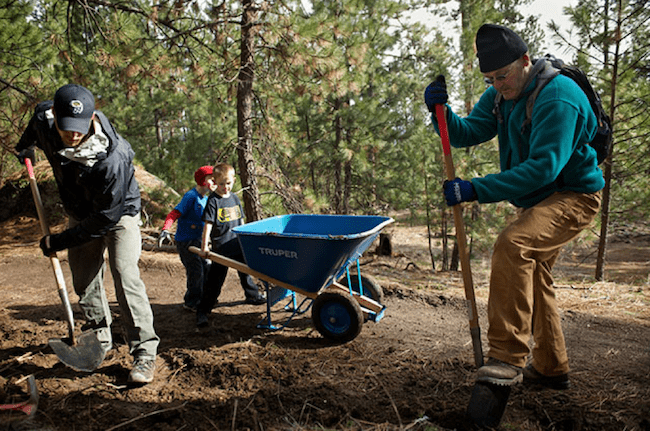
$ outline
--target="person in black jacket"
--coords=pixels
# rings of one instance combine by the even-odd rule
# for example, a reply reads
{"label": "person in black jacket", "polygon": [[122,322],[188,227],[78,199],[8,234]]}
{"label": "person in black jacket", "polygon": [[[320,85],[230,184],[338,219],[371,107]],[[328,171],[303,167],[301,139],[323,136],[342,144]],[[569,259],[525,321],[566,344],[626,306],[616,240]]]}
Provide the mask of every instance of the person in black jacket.
{"label": "person in black jacket", "polygon": [[86,321],[85,329],[94,329],[106,352],[112,348],[111,324],[112,318],[103,283],[105,267],[104,253],[108,248],[108,257],[129,349],[135,360],[128,381],[139,385],[153,381],[159,339],[153,327],[153,314],[144,284],[140,277],[138,262],[141,252],[140,216],[141,204],[139,187],[134,175],[133,157],[134,153],[129,143],[117,133],[105,115],[95,108],[93,93],[81,85],[69,84],[57,89],[54,100],[38,103],[34,114],[15,148],[22,164],[26,158],[34,159],[34,147],[40,148],[45,154],[52,168],[62,202],[69,219],[68,228],[61,233],[44,236],[39,244],[46,256],[67,249],[73,285]]}

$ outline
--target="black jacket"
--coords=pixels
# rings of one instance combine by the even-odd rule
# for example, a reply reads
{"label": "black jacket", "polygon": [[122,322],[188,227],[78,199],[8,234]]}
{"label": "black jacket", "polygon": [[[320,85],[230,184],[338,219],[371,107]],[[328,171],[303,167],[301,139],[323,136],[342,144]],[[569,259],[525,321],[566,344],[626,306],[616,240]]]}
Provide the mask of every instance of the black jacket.
{"label": "black jacket", "polygon": [[98,161],[91,167],[72,161],[57,153],[64,147],[51,115],[47,115],[52,105],[52,100],[38,104],[33,116],[15,148],[18,152],[24,149],[35,146],[43,150],[53,170],[62,202],[67,214],[81,222],[76,226],[52,237],[52,246],[56,251],[82,244],[92,239],[103,236],[125,215],[135,215],[140,212],[141,204],[139,187],[134,175],[133,157],[134,153],[129,143],[117,133],[105,115],[100,111],[94,111],[110,143],[105,154],[101,154]]}

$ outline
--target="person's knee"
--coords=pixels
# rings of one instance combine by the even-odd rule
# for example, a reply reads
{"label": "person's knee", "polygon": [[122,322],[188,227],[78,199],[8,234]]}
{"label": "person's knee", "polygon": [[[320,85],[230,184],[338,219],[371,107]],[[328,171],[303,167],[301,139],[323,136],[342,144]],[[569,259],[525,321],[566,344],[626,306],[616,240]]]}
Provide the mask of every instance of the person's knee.
{"label": "person's knee", "polygon": [[506,229],[500,233],[496,239],[494,246],[495,251],[499,250],[500,251],[516,250],[520,249],[523,243],[523,239],[520,234],[512,229]]}

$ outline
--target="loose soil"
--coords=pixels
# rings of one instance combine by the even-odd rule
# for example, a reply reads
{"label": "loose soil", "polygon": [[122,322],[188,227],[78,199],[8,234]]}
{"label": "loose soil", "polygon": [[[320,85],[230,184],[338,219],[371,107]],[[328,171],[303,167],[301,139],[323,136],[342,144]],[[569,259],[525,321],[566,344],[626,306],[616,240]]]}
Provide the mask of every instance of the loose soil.
{"label": "loose soil", "polygon": [[[361,259],[362,273],[376,278],[384,289],[385,317],[378,322],[365,322],[360,335],[346,344],[331,343],[314,329],[310,311],[296,316],[285,327],[274,331],[257,327],[267,316],[264,306],[245,305],[235,271],[231,270],[208,328],[197,332],[194,314],[181,308],[186,276],[176,253],[154,247],[155,228],[143,229],[144,249],[140,264],[155,316],[155,327],[161,339],[155,382],[138,388],[125,384],[132,361],[122,335],[120,316],[110,275],[106,275],[106,286],[114,317],[114,348],[94,373],[77,372],[63,365],[47,344],[49,338],[65,338],[67,329],[49,260],[39,252],[40,225],[26,200],[22,210],[0,222],[0,403],[12,403],[27,400],[26,376],[34,375],[40,397],[36,413],[30,419],[23,413],[0,410],[0,429],[45,430],[340,430],[469,430],[464,416],[476,373],[460,271],[431,271],[426,227],[395,223],[384,230],[392,235],[393,255],[379,256],[372,245]],[[582,238],[566,248],[554,271],[572,370],[572,388],[566,391],[543,390],[521,386],[514,387],[500,428],[506,430],[650,430],[650,233],[641,228],[613,232],[608,249],[607,282],[593,282],[596,243]],[[487,309],[489,254],[473,257],[472,269],[486,353]],[[81,319],[64,252],[59,254],[80,331]],[[279,303],[270,316],[278,327],[289,317]],[[52,230],[63,229],[60,219]]]}

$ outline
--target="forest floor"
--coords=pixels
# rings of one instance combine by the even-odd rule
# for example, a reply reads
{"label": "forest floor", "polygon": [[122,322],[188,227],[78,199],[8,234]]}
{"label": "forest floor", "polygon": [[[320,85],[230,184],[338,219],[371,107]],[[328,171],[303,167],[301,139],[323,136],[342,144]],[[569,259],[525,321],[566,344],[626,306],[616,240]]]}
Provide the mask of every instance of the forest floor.
{"label": "forest floor", "polygon": [[[35,216],[23,213],[0,222],[0,403],[22,402],[28,398],[26,376],[34,376],[39,395],[38,408],[31,417],[16,411],[0,410],[0,429],[45,430],[326,430],[468,430],[464,415],[474,382],[475,368],[461,272],[431,271],[426,227],[395,223],[384,230],[392,236],[393,254],[385,257],[374,254],[374,244],[361,258],[362,272],[377,279],[384,289],[385,316],[378,322],[365,322],[359,336],[345,344],[331,343],[314,330],[310,312],[296,316],[284,329],[273,331],[256,327],[266,316],[265,306],[245,305],[236,274],[232,269],[207,330],[196,330],[194,314],[181,308],[186,276],[177,254],[146,246],[140,265],[155,316],[155,327],[161,340],[154,383],[135,388],[125,384],[132,361],[120,327],[120,315],[110,275],[105,278],[114,318],[114,348],[94,373],[77,372],[63,365],[48,345],[48,339],[66,337],[67,330],[50,263],[37,246],[41,231]],[[513,390],[500,428],[504,430],[650,430],[650,232],[645,226],[613,233],[608,247],[606,282],[593,282],[596,243],[582,239],[566,247],[554,270],[558,297],[572,369],[570,390],[563,391],[543,390],[517,385]],[[471,260],[485,353],[486,349],[486,308],[489,259],[488,255]],[[279,324],[289,315],[277,304],[271,317]],[[79,333],[80,315],[76,296],[69,287]],[[65,253],[59,253],[68,286],[71,282]],[[146,243],[156,231],[142,231]]]}

